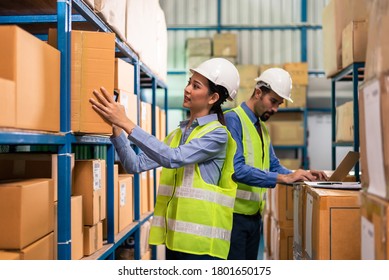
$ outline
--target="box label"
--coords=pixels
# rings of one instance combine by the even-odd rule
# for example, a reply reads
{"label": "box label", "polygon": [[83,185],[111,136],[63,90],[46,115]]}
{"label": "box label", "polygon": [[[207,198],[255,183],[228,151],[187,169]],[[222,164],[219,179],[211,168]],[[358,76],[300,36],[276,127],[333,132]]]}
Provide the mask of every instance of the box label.
{"label": "box label", "polygon": [[120,206],[122,207],[126,205],[126,185],[125,183],[121,183],[120,186]]}
{"label": "box label", "polygon": [[361,244],[361,256],[362,260],[374,260],[375,258],[375,254],[374,229],[374,225],[366,218],[362,216],[361,219],[361,239],[362,237]]}
{"label": "box label", "polygon": [[365,87],[364,93],[365,113],[366,146],[367,152],[367,158],[369,182],[368,192],[382,197],[386,197],[386,182],[384,168],[383,147],[382,142],[381,119],[380,85],[378,80]]}
{"label": "box label", "polygon": [[94,162],[93,167],[93,188],[96,192],[96,190],[100,190],[102,188],[101,185],[101,167],[100,162]]}

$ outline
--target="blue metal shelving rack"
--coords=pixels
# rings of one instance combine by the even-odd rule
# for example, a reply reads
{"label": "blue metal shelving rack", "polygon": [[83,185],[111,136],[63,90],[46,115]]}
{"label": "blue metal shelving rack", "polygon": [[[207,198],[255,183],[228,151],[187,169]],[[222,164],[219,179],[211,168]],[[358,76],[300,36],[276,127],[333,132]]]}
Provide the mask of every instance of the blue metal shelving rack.
{"label": "blue metal shelving rack", "polygon": [[[114,214],[113,199],[114,195],[113,176],[113,166],[115,158],[115,151],[108,137],[100,136],[78,136],[71,133],[70,126],[70,60],[70,33],[72,29],[72,22],[87,21],[93,24],[102,32],[114,32],[81,0],[57,0],[57,9],[56,14],[48,15],[0,15],[0,24],[57,23],[58,35],[58,48],[61,53],[61,61],[60,110],[60,133],[39,133],[19,131],[0,131],[0,145],[52,145],[57,147],[58,151],[58,260],[71,260],[71,221],[70,217],[71,179],[71,161],[72,145],[107,145],[107,216],[108,226],[107,230],[108,240],[102,249],[86,259],[114,259],[114,250],[133,234],[135,240],[135,259],[140,259],[140,226],[152,216],[153,212],[140,215],[140,205],[139,176],[134,175],[134,201],[135,209],[134,222],[118,235],[114,236]],[[141,88],[151,88],[153,97],[152,106],[152,135],[156,134],[155,120],[156,92],[158,87],[164,89],[164,111],[168,112],[168,89],[166,84],[155,75],[123,41],[116,37],[116,54],[134,65],[135,71],[135,93],[138,97],[137,105],[139,110],[141,99],[140,95]],[[39,38],[46,39],[46,34],[35,34]],[[72,9],[76,10],[80,14],[72,14]],[[166,113],[166,123],[168,118]],[[139,114],[137,122],[139,124]],[[155,259],[155,249],[153,255]],[[154,181],[154,189],[156,185]]]}
{"label": "blue metal shelving rack", "polygon": [[[358,91],[358,87],[359,81],[363,80],[364,74],[364,70],[365,62],[358,62],[350,65],[342,70],[338,73],[331,77],[331,106],[332,140],[332,145],[331,149],[332,153],[332,169],[335,170],[336,168],[336,147],[344,146],[353,148],[353,151],[359,152],[359,124]],[[353,101],[354,141],[349,143],[336,143],[336,82],[353,82]],[[354,170],[357,182],[360,180],[360,174],[359,161],[355,166]]]}

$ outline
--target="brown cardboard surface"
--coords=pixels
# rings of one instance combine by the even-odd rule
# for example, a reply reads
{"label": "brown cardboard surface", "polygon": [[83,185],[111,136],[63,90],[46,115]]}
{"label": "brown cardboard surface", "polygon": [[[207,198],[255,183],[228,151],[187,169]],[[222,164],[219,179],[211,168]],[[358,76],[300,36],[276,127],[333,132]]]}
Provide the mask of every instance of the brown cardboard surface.
{"label": "brown cardboard surface", "polygon": [[[103,86],[108,92],[113,94],[115,74],[115,33],[80,31],[73,30],[71,34],[71,126],[72,132],[111,134],[112,128],[106,123],[102,119],[93,109],[89,102],[89,98],[94,97],[93,92],[94,88],[98,90]],[[57,37],[55,29],[49,29],[49,34],[48,41],[53,46],[57,45],[56,41]]]}
{"label": "brown cardboard surface", "polygon": [[141,101],[140,112],[140,127],[147,132],[151,134],[152,132],[152,105],[149,103]]}
{"label": "brown cardboard surface", "polygon": [[[370,259],[383,260],[389,260],[389,243],[388,239],[389,235],[389,202],[378,197],[361,191],[361,205],[362,227],[362,259],[366,260]],[[374,254],[369,254],[370,249]],[[368,252],[364,251],[365,247]]]}
{"label": "brown cardboard surface", "polygon": [[286,107],[291,108],[304,108],[306,107],[307,97],[307,86],[301,85],[293,85],[292,90],[291,97],[293,101],[293,103],[285,100],[283,104],[286,104]]}
{"label": "brown cardboard surface", "polygon": [[5,103],[9,106],[13,103],[15,107],[10,107],[16,114],[15,127],[25,129],[59,132],[60,84],[60,55],[59,51],[19,27],[15,25],[5,25],[0,27],[0,35],[2,42],[0,49],[0,77],[15,82],[15,101],[10,103]]}
{"label": "brown cardboard surface", "polygon": [[272,256],[272,260],[293,260],[293,228],[287,227],[282,227],[278,224],[276,219],[273,216],[271,219],[271,242],[272,250],[271,248]]}
{"label": "brown cardboard surface", "polygon": [[16,106],[15,101],[16,103],[16,97],[15,82],[10,80],[4,79],[0,77],[0,100],[2,101],[0,104],[0,127],[16,127],[16,112],[15,110]]}
{"label": "brown cardboard surface", "polygon": [[3,229],[0,232],[0,249],[22,249],[44,236],[53,231],[54,223],[54,217],[53,180],[49,179],[29,179],[25,180],[2,181],[0,184],[0,223]]}
{"label": "brown cardboard surface", "polygon": [[115,58],[115,76],[114,89],[123,90],[128,92],[134,94],[134,66],[124,60],[119,58]]}
{"label": "brown cardboard surface", "polygon": [[294,217],[293,210],[293,187],[287,185],[277,184],[275,188],[270,189],[272,202],[271,205],[272,209],[271,213],[276,220],[278,225],[281,227],[289,227],[293,228],[293,215]]}
{"label": "brown cardboard surface", "polygon": [[71,199],[71,238],[72,242],[71,244],[72,248],[71,253],[71,260],[77,260],[83,258],[83,218],[82,214],[83,204],[83,199],[81,195],[78,196],[72,196]]}
{"label": "brown cardboard surface", "polygon": [[84,226],[83,229],[83,252],[85,256],[88,256],[92,254],[103,247],[103,237],[102,222],[98,222],[96,225],[90,226]]}
{"label": "brown cardboard surface", "polygon": [[304,133],[305,133],[304,129],[303,122],[299,121],[271,121],[266,124],[270,129],[270,133],[273,146],[274,145],[304,145]]}
{"label": "brown cardboard surface", "polygon": [[20,254],[16,251],[6,251],[0,250],[0,260],[18,260],[22,259],[20,258]]}
{"label": "brown cardboard surface", "polygon": [[41,178],[49,178],[53,179],[54,201],[57,201],[57,185],[58,177],[57,154],[46,154],[24,153],[4,153],[0,155],[0,180],[9,179],[18,179]]}
{"label": "brown cardboard surface", "polygon": [[237,35],[233,33],[215,33],[213,37],[213,55],[216,56],[230,56],[234,57],[238,55],[238,48]]}
{"label": "brown cardboard surface", "polygon": [[281,159],[279,159],[281,164],[287,168],[291,170],[295,170],[300,169],[302,164],[302,160],[301,159],[283,158]]}
{"label": "brown cardboard surface", "polygon": [[54,244],[54,235],[52,232],[47,235],[32,244],[25,248],[21,250],[21,259],[26,260],[53,260],[54,258]]}
{"label": "brown cardboard surface", "polygon": [[105,160],[76,160],[74,171],[74,180],[73,195],[82,195],[83,199],[83,219],[84,225],[94,225],[106,218],[106,165]]}
{"label": "brown cardboard surface", "polygon": [[118,102],[124,106],[125,108],[126,113],[127,117],[135,123],[137,123],[138,119],[138,112],[137,99],[137,95],[134,94],[130,92],[123,90],[115,90],[118,94]]}
{"label": "brown cardboard surface", "polygon": [[304,62],[297,62],[293,63],[284,63],[283,67],[290,75],[292,79],[293,87],[299,85],[308,85],[308,63]]}
{"label": "brown cardboard surface", "polygon": [[354,62],[365,62],[366,58],[367,38],[367,21],[351,21],[344,29],[342,33],[342,67],[344,68],[348,66]]}
{"label": "brown cardboard surface", "polygon": [[133,175],[120,174],[118,180],[118,203],[117,201],[118,206],[117,210],[118,214],[118,228],[119,232],[132,223],[134,218],[134,211],[133,196],[134,182]]}
{"label": "brown cardboard surface", "polygon": [[[256,84],[255,80],[258,76],[258,65],[250,64],[238,64],[240,65],[236,65],[236,67],[239,73],[240,78],[240,82],[239,86],[242,88],[249,88],[252,93],[254,89]],[[246,96],[247,99],[250,96]],[[241,93],[239,92],[238,96]]]}
{"label": "brown cardboard surface", "polygon": [[272,259],[271,244],[271,216],[270,212],[265,211],[263,215],[262,222],[263,220],[263,228],[264,248],[264,254],[266,257],[266,259]]}
{"label": "brown cardboard surface", "polygon": [[325,260],[356,260],[361,259],[361,231],[360,208],[359,191],[332,190],[328,189],[316,189],[311,187],[307,187],[307,204],[310,200],[311,205],[306,205],[306,219],[305,252],[308,259]]}
{"label": "brown cardboard surface", "polygon": [[337,107],[336,108],[336,142],[350,142],[354,141],[354,118],[353,101],[349,101]]}
{"label": "brown cardboard surface", "polygon": [[212,39],[209,37],[198,37],[194,38],[188,38],[186,41],[186,56],[211,56],[212,54]]}

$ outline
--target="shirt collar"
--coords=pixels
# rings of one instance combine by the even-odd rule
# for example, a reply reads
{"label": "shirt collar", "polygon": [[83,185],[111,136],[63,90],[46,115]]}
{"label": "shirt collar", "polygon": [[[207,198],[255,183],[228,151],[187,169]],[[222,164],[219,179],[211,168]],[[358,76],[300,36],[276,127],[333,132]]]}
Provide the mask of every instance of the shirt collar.
{"label": "shirt collar", "polygon": [[249,118],[252,122],[253,123],[255,124],[258,120],[258,118],[251,109],[247,106],[246,102],[243,102],[241,105],[241,106]]}
{"label": "shirt collar", "polygon": [[[213,121],[218,120],[217,114],[213,114],[215,113],[211,114],[195,119],[191,126],[194,127],[195,127],[198,125],[202,126],[203,125],[207,124]],[[188,124],[189,120],[188,119],[180,122],[180,127],[184,127]]]}

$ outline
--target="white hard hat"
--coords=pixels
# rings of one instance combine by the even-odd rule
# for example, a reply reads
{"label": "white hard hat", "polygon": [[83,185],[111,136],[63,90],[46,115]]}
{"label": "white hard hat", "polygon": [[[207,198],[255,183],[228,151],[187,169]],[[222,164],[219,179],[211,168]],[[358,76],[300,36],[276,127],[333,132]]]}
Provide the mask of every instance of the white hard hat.
{"label": "white hard hat", "polygon": [[288,72],[281,68],[269,68],[262,73],[259,77],[255,79],[256,82],[264,84],[267,87],[272,90],[281,97],[289,101],[290,102],[294,102],[291,98],[292,80]]}
{"label": "white hard hat", "polygon": [[223,86],[228,90],[229,100],[234,100],[237,93],[239,87],[240,81],[239,73],[237,69],[229,60],[222,58],[213,58],[201,63],[198,67],[189,70],[192,72],[197,72],[217,85]]}

